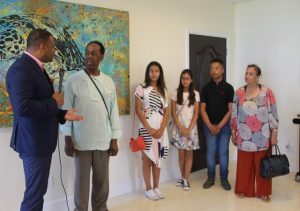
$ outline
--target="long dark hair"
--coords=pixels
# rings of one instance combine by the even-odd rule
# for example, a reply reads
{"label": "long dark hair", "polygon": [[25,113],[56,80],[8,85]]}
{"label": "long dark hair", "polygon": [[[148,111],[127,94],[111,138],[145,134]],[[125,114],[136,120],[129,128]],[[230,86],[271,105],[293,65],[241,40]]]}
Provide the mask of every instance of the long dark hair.
{"label": "long dark hair", "polygon": [[157,61],[153,61],[148,64],[146,69],[144,83],[145,83],[143,87],[145,88],[150,86],[151,85],[151,81],[150,74],[149,76],[151,66],[157,66],[159,68],[160,72],[159,78],[157,82],[157,86],[159,90],[164,99],[166,94],[165,92],[166,88],[164,77],[163,70],[163,69],[160,63],[156,62]]}
{"label": "long dark hair", "polygon": [[184,88],[182,84],[181,79],[184,74],[188,74],[191,77],[192,81],[188,89],[189,93],[189,97],[188,98],[189,102],[188,106],[190,107],[190,106],[194,105],[195,101],[196,101],[195,96],[194,90],[193,75],[191,70],[187,69],[183,70],[180,76],[179,85],[177,89],[177,104],[182,105],[183,103],[183,94]]}

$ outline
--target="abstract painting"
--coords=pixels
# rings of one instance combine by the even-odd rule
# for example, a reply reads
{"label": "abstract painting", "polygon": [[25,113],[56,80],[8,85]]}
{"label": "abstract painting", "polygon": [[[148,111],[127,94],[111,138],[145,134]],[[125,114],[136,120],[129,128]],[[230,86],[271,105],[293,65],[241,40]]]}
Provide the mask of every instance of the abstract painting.
{"label": "abstract painting", "polygon": [[102,42],[106,49],[105,56],[100,66],[101,71],[110,76],[116,84],[118,99],[119,111],[121,115],[128,114],[130,110],[129,81],[129,16],[128,12],[124,11],[89,6],[52,0],[0,0],[0,127],[10,127],[12,124],[13,115],[7,92],[5,85],[5,78],[7,71],[10,66],[24,51],[26,47],[26,39],[30,31],[36,28],[41,28],[46,29],[53,34],[56,39],[57,49],[53,62],[47,64],[45,68],[52,79],[55,87],[57,88],[59,77],[59,68],[66,70],[64,81],[72,74],[77,71],[84,69],[84,55],[86,44],[94,39]]}

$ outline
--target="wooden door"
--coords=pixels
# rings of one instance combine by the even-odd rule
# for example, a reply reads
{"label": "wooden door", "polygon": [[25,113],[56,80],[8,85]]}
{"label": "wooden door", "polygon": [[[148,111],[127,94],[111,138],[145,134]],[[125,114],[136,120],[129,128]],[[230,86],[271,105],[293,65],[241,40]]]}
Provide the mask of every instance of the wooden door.
{"label": "wooden door", "polygon": [[[226,38],[215,37],[199,35],[189,34],[189,64],[194,76],[194,82],[196,90],[200,92],[200,99],[202,88],[211,80],[210,73],[210,62],[213,58],[217,57],[222,59],[224,63],[224,80],[226,77]],[[203,130],[203,123],[200,115],[198,121],[198,129],[199,135],[200,149],[194,151],[193,164],[192,168],[192,172],[201,169],[206,168],[206,144],[204,135]]]}

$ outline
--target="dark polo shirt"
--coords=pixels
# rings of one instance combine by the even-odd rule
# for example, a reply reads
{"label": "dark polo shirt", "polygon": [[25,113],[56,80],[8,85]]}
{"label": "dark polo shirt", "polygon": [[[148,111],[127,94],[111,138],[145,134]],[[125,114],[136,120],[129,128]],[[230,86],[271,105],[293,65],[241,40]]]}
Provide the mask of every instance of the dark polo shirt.
{"label": "dark polo shirt", "polygon": [[206,111],[208,115],[209,119],[212,124],[218,124],[223,118],[228,111],[228,103],[232,103],[233,102],[234,90],[232,85],[223,80],[221,82],[217,83],[212,80],[206,85],[205,85],[202,91],[201,98],[201,103],[206,103]]}

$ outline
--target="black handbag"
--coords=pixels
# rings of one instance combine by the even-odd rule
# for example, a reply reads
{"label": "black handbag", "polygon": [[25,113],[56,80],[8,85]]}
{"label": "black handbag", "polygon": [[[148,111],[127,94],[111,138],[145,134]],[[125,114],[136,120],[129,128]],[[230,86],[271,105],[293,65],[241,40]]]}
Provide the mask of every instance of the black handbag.
{"label": "black handbag", "polygon": [[287,157],[285,154],[281,154],[278,146],[276,145],[274,145],[276,150],[274,151],[276,151],[274,155],[269,155],[271,154],[272,146],[270,146],[266,153],[266,155],[260,162],[260,174],[263,178],[268,179],[272,178],[273,177],[280,176],[284,175],[289,174],[289,162]]}

